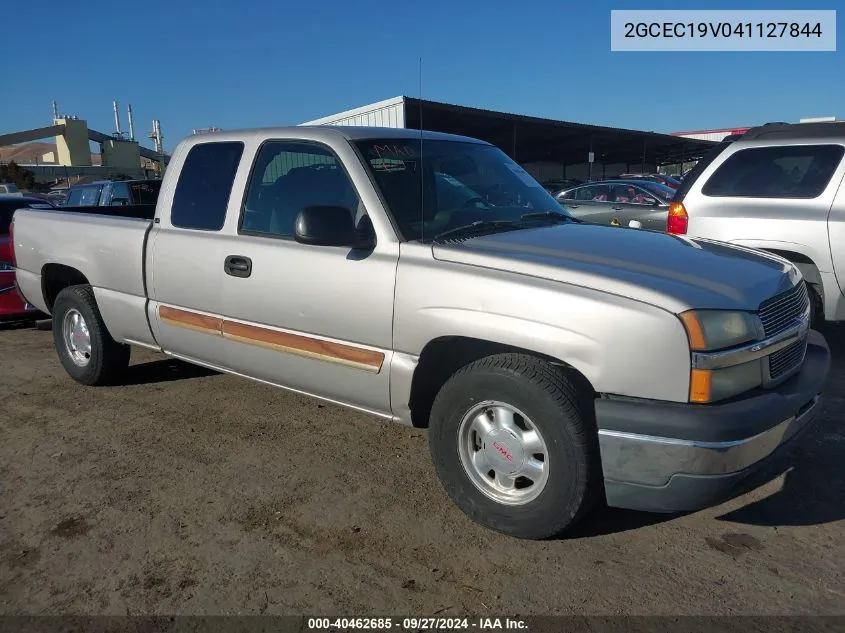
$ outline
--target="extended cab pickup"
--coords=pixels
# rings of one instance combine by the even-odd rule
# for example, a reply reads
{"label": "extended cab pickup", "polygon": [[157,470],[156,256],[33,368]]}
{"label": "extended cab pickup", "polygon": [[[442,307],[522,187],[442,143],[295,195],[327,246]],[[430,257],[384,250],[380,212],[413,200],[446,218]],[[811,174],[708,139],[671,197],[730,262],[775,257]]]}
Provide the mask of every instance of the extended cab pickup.
{"label": "extended cab pickup", "polygon": [[52,315],[55,347],[63,367],[76,381],[91,386],[119,380],[134,345],[357,409],[388,420],[428,427],[432,460],[448,494],[474,521],[521,538],[543,538],[566,530],[603,496],[611,506],[666,512],[693,510],[732,497],[816,419],[830,355],[823,337],[808,327],[809,303],[800,271],[786,259],[716,242],[578,222],[562,210],[541,186],[499,149],[474,139],[420,131],[366,128],[296,127],[195,135],[180,143],[167,170],[153,219],[101,215],[22,209],[14,215],[13,238],[19,289],[29,302]]}

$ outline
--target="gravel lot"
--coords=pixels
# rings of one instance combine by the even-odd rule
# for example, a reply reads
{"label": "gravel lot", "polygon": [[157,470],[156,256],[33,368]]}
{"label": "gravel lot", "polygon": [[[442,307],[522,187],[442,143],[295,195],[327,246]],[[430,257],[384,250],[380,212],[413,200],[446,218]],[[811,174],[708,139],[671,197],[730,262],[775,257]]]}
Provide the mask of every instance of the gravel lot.
{"label": "gravel lot", "polygon": [[124,387],[82,388],[64,374],[53,351],[50,332],[7,325],[0,329],[0,599],[3,614],[417,614],[722,614],[845,613],[845,328],[825,331],[835,356],[822,423],[802,440],[793,471],[750,494],[708,511],[677,517],[600,509],[569,539],[547,542],[516,541],[473,525],[449,502],[434,475],[423,431],[401,427],[238,378],[215,374],[143,351],[133,350],[133,366]]}

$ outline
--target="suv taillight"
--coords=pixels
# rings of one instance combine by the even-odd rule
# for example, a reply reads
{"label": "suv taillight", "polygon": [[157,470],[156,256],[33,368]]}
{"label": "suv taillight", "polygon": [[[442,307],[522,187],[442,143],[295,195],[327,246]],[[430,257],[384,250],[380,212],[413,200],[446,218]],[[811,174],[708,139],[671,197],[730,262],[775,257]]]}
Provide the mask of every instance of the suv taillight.
{"label": "suv taillight", "polygon": [[688,214],[682,202],[674,202],[670,204],[667,221],[667,234],[683,235],[687,233],[688,227]]}

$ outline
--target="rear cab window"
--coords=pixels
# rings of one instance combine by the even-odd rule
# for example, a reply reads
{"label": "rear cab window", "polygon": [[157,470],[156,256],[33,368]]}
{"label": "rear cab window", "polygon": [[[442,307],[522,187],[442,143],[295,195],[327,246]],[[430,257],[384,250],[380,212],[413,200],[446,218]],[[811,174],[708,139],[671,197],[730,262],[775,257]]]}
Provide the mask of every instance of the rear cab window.
{"label": "rear cab window", "polygon": [[709,197],[727,197],[805,199],[817,198],[825,190],[845,153],[845,146],[834,144],[772,146],[741,149],[732,154],[719,166],[702,187],[702,194]]}
{"label": "rear cab window", "polygon": [[219,231],[223,227],[236,172],[244,149],[243,143],[222,141],[196,144],[190,150],[182,166],[173,199],[171,210],[171,223],[174,227],[210,231]]}

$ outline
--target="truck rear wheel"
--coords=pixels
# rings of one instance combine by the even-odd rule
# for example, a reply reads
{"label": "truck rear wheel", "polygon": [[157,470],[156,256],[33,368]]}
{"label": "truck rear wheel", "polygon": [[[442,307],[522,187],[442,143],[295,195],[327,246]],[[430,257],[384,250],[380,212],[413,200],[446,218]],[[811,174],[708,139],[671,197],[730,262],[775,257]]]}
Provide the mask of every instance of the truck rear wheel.
{"label": "truck rear wheel", "polygon": [[480,359],[459,370],[444,384],[433,403],[430,421],[430,448],[437,472],[448,494],[464,513],[480,524],[519,538],[540,539],[558,535],[574,525],[600,497],[601,472],[596,431],[589,412],[564,373],[541,359],[521,354],[501,354]]}
{"label": "truck rear wheel", "polygon": [[52,327],[54,343],[61,363],[69,375],[78,382],[90,386],[112,383],[128,367],[130,356],[130,347],[115,341],[109,333],[98,310],[92,288],[87,285],[78,285],[63,289],[56,298],[52,312]]}

